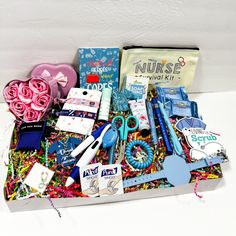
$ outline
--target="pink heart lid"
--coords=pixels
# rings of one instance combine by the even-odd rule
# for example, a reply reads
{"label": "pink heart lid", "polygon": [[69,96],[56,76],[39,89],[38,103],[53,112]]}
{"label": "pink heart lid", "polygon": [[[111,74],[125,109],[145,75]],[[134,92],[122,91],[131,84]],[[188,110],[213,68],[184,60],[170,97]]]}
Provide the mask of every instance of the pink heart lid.
{"label": "pink heart lid", "polygon": [[59,98],[58,83],[51,77],[44,78],[36,77],[27,78],[20,80],[13,80],[8,83],[5,87],[3,91],[3,95],[6,101],[9,106],[9,110],[15,115],[17,119],[23,120],[25,122],[32,122],[39,121],[49,110],[55,98]]}
{"label": "pink heart lid", "polygon": [[33,77],[40,77],[44,78],[51,77],[55,80],[56,80],[61,94],[61,97],[66,97],[72,87],[76,87],[75,86],[77,82],[77,76],[76,72],[71,65],[67,64],[54,64],[44,63],[38,65],[34,67],[31,73],[32,78]]}

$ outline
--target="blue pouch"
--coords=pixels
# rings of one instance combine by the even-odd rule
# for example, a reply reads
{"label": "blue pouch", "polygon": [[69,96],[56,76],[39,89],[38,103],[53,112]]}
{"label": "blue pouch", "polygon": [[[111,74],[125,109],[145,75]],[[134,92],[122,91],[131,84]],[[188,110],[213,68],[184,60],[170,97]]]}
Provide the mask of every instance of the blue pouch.
{"label": "blue pouch", "polygon": [[46,125],[46,121],[39,121],[41,122],[22,123],[19,129],[18,139],[18,143],[16,149],[16,151],[21,150],[40,150],[41,146],[40,143],[42,139],[45,129]]}
{"label": "blue pouch", "polygon": [[179,100],[188,101],[189,99],[184,87],[176,87],[168,88],[158,87],[157,85],[156,89],[158,96],[158,100],[164,104],[170,101],[178,99],[176,100]]}
{"label": "blue pouch", "polygon": [[165,107],[166,110],[170,118],[172,116],[189,117],[193,117],[198,118],[198,110],[197,103],[192,101],[176,100],[172,100],[172,101],[167,103]]}

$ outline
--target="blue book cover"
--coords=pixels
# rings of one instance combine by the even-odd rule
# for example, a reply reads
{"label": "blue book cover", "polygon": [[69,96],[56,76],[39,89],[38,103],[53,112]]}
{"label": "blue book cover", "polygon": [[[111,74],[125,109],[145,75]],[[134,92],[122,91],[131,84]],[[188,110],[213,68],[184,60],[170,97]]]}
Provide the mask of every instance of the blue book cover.
{"label": "blue book cover", "polygon": [[107,88],[118,89],[119,64],[119,48],[79,48],[79,59],[80,63],[79,67],[80,79],[80,87],[83,88],[97,90],[101,91],[103,88]]}

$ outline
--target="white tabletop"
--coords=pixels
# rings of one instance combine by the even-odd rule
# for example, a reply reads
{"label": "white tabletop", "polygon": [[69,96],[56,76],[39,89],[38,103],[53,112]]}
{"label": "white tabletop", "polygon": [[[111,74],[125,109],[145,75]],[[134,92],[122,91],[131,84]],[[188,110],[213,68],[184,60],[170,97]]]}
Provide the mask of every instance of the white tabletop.
{"label": "white tabletop", "polygon": [[[204,119],[207,124],[208,129],[221,134],[230,160],[229,164],[223,167],[224,178],[223,183],[216,190],[202,193],[203,199],[198,199],[194,194],[190,194],[175,196],[141,200],[108,204],[95,205],[60,209],[63,218],[60,219],[54,210],[46,210],[14,213],[10,213],[5,203],[2,191],[6,173],[6,168],[4,165],[4,161],[7,156],[7,150],[0,159],[0,203],[0,234],[7,233],[10,235],[41,235],[46,233],[55,235],[72,235],[73,232],[77,235],[100,235],[104,234],[119,235],[177,235],[181,233],[183,235],[235,235],[236,203],[236,186],[235,182],[236,178],[236,172],[232,170],[236,167],[236,159],[234,156],[235,138],[236,130],[235,126],[236,108],[236,92],[220,93],[191,94],[190,98],[198,102],[198,108]],[[9,141],[11,133],[12,115],[8,112],[5,104],[0,104],[0,139],[1,149],[6,148]]]}

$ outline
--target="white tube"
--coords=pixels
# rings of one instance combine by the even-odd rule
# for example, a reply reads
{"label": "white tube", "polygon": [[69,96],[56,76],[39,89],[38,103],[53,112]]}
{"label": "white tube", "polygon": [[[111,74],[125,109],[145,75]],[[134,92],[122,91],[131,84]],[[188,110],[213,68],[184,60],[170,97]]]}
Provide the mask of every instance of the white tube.
{"label": "white tube", "polygon": [[101,145],[103,138],[105,134],[111,126],[111,124],[108,124],[103,130],[101,134],[89,147],[84,153],[79,160],[76,165],[76,166],[81,167],[89,164],[96,154],[98,150]]}
{"label": "white tube", "polygon": [[139,131],[141,131],[141,135],[145,137],[146,136],[150,134],[150,126],[149,122],[146,108],[146,104],[145,99],[138,99],[137,101],[133,100],[130,100],[129,102],[130,108],[132,112],[133,116],[135,116],[138,118],[139,122]]}
{"label": "white tube", "polygon": [[84,150],[95,140],[93,136],[91,135],[87,138],[72,151],[71,154],[72,157],[76,157],[78,155]]}
{"label": "white tube", "polygon": [[104,88],[102,92],[101,104],[100,107],[99,111],[98,120],[101,120],[108,121],[110,108],[110,104],[112,92],[112,89],[110,88]]}

